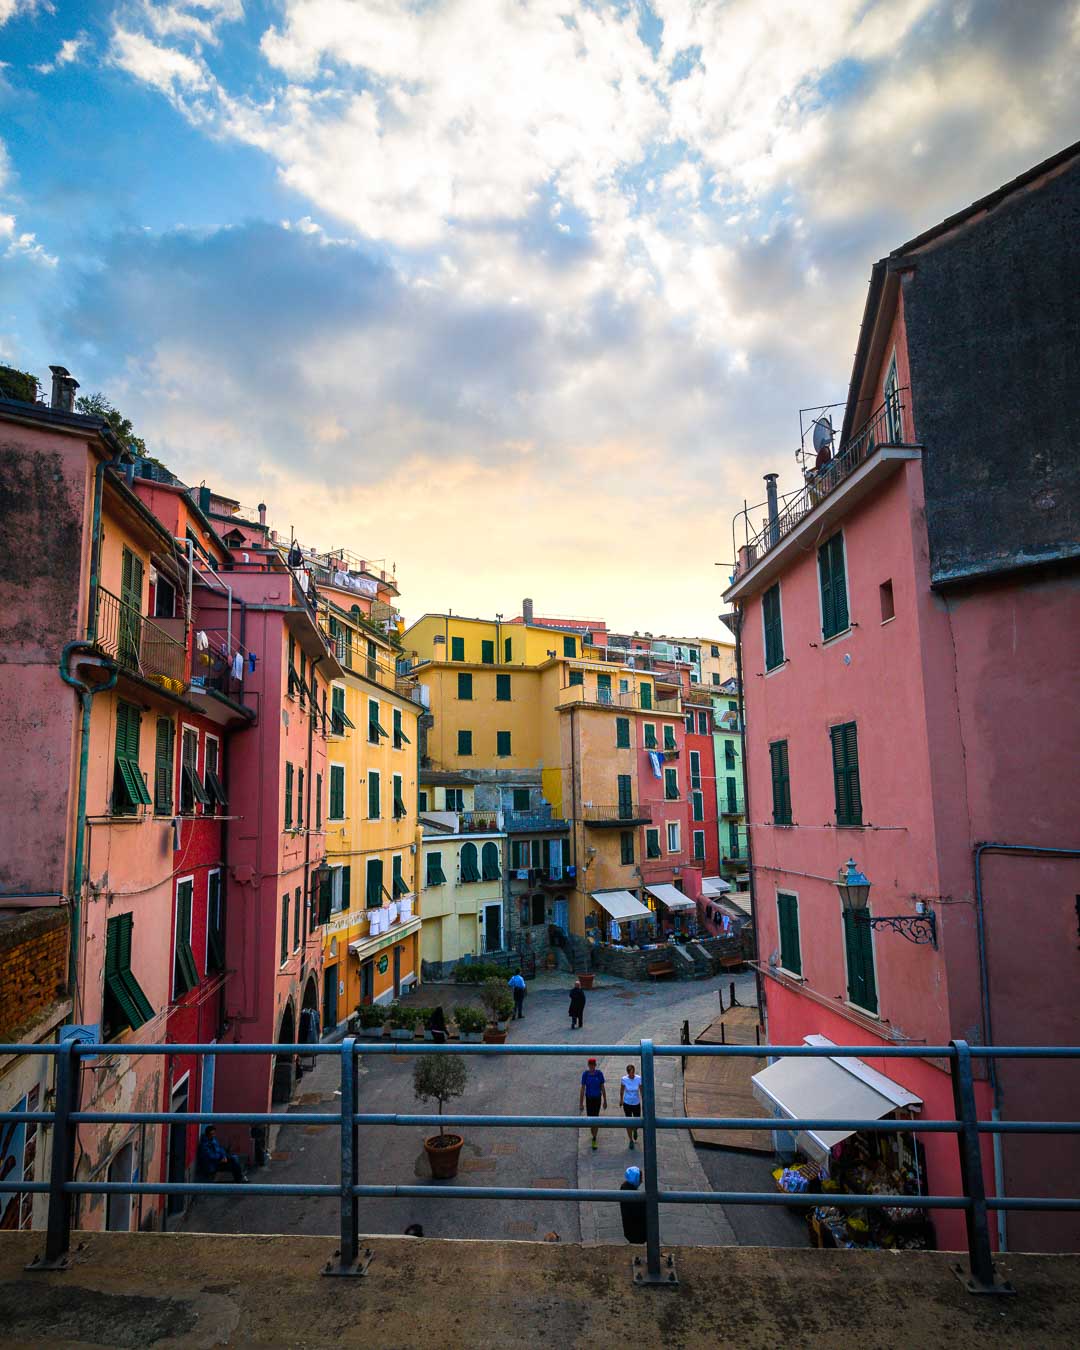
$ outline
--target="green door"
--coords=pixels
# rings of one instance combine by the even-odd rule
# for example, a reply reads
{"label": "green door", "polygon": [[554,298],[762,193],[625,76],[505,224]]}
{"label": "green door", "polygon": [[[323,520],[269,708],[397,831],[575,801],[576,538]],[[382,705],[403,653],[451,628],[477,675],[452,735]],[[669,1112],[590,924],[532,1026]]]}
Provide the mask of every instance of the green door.
{"label": "green door", "polygon": [[140,633],[143,567],[141,559],[125,546],[122,556],[121,588],[118,639],[118,657],[125,665],[136,667],[139,663]]}

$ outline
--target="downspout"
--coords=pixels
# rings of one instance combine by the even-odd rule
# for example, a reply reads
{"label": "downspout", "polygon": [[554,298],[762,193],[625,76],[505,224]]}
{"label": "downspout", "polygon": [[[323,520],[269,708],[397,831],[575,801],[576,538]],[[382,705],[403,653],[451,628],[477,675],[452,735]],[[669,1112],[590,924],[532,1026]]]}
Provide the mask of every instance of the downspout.
{"label": "downspout", "polygon": [[735,636],[736,674],[739,690],[738,698],[741,724],[741,772],[744,800],[744,811],[747,822],[746,833],[747,864],[750,883],[750,909],[753,940],[753,957],[759,1018],[763,1019],[765,1012],[765,987],[759,967],[758,936],[756,905],[756,892],[750,822],[753,818],[750,809],[748,764],[748,725],[743,674],[742,628],[743,624],[743,610],[739,606],[735,611]]}
{"label": "downspout", "polygon": [[[984,1045],[994,1045],[986,939],[985,914],[982,887],[981,860],[985,851],[1017,855],[1050,856],[1080,858],[1080,850],[1050,848],[1037,846],[1013,845],[996,842],[983,842],[975,845],[974,852],[975,895]],[[996,1194],[1000,1197],[1005,1196],[1002,1138],[1000,1132],[992,1135]],[[988,1061],[988,1074],[992,1092],[992,1118],[996,1123],[1001,1117],[1002,1093],[996,1067],[996,1061],[992,1056]],[[999,1251],[1007,1251],[1007,1230],[1006,1211],[1000,1209],[997,1214]]]}

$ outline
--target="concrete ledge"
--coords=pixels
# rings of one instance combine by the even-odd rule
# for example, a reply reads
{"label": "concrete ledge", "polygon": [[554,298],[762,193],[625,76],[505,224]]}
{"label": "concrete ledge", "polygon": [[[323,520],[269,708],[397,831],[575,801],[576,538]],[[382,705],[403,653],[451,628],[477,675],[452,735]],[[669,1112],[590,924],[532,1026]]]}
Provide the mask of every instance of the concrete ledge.
{"label": "concrete ledge", "polygon": [[62,1274],[27,1274],[22,1267],[43,1247],[43,1233],[0,1234],[0,1344],[127,1347],[293,1346],[495,1347],[504,1345],[709,1347],[846,1346],[1073,1346],[1080,1319],[1080,1259],[1070,1256],[1009,1256],[1000,1266],[1019,1291],[1016,1298],[979,1298],[966,1293],[951,1271],[955,1255],[739,1248],[674,1250],[679,1289],[632,1289],[629,1276],[630,1248],[372,1238],[376,1258],[364,1280],[323,1280],[317,1274],[336,1247],[333,1238],[167,1234],[79,1234],[74,1266]]}

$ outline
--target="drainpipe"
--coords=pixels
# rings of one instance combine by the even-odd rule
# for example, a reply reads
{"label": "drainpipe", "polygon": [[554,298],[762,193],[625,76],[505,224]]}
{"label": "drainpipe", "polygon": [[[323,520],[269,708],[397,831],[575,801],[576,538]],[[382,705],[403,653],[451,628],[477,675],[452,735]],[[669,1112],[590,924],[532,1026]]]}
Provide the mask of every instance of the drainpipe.
{"label": "drainpipe", "polygon": [[[1038,846],[1014,845],[997,842],[982,842],[974,846],[975,894],[984,1044],[993,1045],[992,1017],[986,939],[985,913],[982,889],[981,861],[984,851],[1024,856],[1047,856],[1080,858],[1080,850],[1051,848]],[[996,1132],[993,1137],[995,1188],[999,1197],[1005,1196],[1002,1136]],[[994,1057],[987,1060],[992,1094],[992,1117],[994,1121],[1000,1120],[1002,1094]],[[997,1214],[999,1251],[1007,1251],[1007,1234],[1006,1211],[1000,1209]]]}
{"label": "drainpipe", "polygon": [[779,541],[778,503],[776,483],[778,476],[775,472],[764,475],[767,494],[767,510],[769,530],[769,541],[770,547],[775,546]]}

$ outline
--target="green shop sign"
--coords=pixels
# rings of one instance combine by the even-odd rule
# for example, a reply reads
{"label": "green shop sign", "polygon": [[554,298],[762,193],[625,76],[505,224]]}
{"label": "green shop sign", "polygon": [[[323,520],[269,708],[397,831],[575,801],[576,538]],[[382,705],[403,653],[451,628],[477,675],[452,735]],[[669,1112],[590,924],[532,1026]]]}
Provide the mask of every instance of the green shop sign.
{"label": "green shop sign", "polygon": [[379,958],[377,964],[377,969],[380,974],[385,974],[388,968],[389,962],[388,954],[384,952]]}

